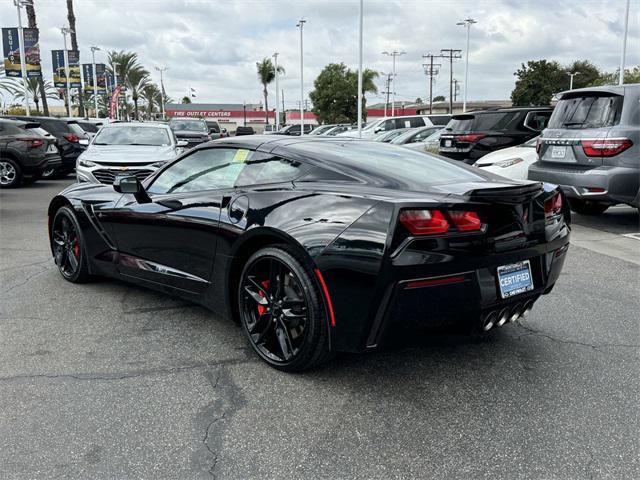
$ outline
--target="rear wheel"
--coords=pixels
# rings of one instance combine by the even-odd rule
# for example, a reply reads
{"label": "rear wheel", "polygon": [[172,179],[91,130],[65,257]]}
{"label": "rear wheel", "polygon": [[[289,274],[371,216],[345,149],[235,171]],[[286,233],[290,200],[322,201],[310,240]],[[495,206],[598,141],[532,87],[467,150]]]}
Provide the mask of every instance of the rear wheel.
{"label": "rear wheel", "polygon": [[576,199],[571,199],[569,202],[571,210],[579,214],[588,215],[596,215],[601,214],[609,208],[610,204],[601,202],[580,200]]}
{"label": "rear wheel", "polygon": [[89,279],[88,262],[83,243],[83,239],[80,227],[74,213],[70,208],[65,206],[60,208],[56,213],[53,221],[52,228],[51,243],[55,262],[61,275],[67,280],[74,283],[84,283]]}
{"label": "rear wheel", "polygon": [[254,351],[270,366],[285,371],[301,371],[315,366],[328,359],[330,355],[326,313],[323,304],[321,293],[310,268],[286,247],[268,247],[257,252],[249,258],[242,272],[238,288],[238,306],[242,327]]}
{"label": "rear wheel", "polygon": [[21,182],[21,171],[19,165],[13,159],[4,157],[0,161],[0,188],[12,188],[18,186]]}

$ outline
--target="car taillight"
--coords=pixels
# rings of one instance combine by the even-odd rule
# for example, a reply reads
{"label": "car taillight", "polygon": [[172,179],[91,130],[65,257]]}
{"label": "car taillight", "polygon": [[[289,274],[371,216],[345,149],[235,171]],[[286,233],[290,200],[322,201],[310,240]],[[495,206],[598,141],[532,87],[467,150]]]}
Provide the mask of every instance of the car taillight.
{"label": "car taillight", "polygon": [[28,147],[26,148],[31,149],[40,147],[45,144],[44,139],[33,138],[31,137],[19,137],[15,139],[19,141],[26,142]]}
{"label": "car taillight", "polygon": [[536,142],[536,153],[540,153],[542,143],[540,138],[538,138]]}
{"label": "car taillight", "polygon": [[79,138],[77,135],[73,134],[66,134],[62,136],[68,141],[72,143],[77,143],[79,142]]}
{"label": "car taillight", "polygon": [[560,193],[556,192],[552,197],[546,200],[544,204],[545,218],[552,217],[552,216],[560,214],[562,210],[562,197]]}
{"label": "car taillight", "polygon": [[481,134],[466,134],[464,135],[458,135],[456,138],[457,142],[474,143],[480,140],[486,136],[487,135]]}
{"label": "car taillight", "polygon": [[581,144],[585,155],[592,157],[610,157],[618,154],[631,147],[633,143],[630,139],[624,138],[616,138],[614,139],[581,140]]}
{"label": "car taillight", "polygon": [[406,210],[400,213],[399,221],[414,235],[428,235],[446,233],[449,229],[449,224],[443,213],[438,210]]}
{"label": "car taillight", "polygon": [[470,211],[449,211],[448,213],[458,230],[462,232],[475,231],[479,231],[482,227],[482,223],[477,213]]}

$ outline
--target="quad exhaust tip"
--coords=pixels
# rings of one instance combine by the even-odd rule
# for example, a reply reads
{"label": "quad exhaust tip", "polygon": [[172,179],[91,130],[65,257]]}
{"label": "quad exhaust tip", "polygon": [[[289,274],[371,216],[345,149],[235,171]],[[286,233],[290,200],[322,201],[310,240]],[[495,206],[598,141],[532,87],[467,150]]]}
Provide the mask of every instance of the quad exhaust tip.
{"label": "quad exhaust tip", "polygon": [[490,311],[483,316],[481,320],[481,327],[483,331],[487,332],[495,327],[501,327],[506,324],[514,322],[531,311],[535,300],[528,300],[527,302],[513,306],[515,307],[505,307],[499,310]]}

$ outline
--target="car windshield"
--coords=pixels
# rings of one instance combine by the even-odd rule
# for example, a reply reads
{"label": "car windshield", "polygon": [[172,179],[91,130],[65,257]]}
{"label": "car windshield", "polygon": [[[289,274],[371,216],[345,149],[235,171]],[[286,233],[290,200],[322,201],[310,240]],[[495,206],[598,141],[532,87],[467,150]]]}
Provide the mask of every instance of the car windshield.
{"label": "car windshield", "polygon": [[79,123],[80,127],[86,132],[95,133],[98,131],[98,126],[95,125],[89,122],[81,122],[83,123]]}
{"label": "car windshield", "polygon": [[184,131],[203,132],[207,132],[208,130],[205,122],[199,121],[172,121],[170,124],[171,129],[175,131]]}
{"label": "car windshield", "polygon": [[598,128],[615,125],[619,122],[623,101],[623,96],[612,94],[603,94],[594,92],[564,98],[558,102],[549,122],[549,128],[558,129],[564,128],[573,129]]}
{"label": "car windshield", "polygon": [[75,135],[80,135],[84,137],[86,134],[86,133],[79,124],[75,123],[69,123],[69,127],[73,133],[77,134]]}
{"label": "car windshield", "polygon": [[323,134],[335,127],[332,125],[324,125],[318,127],[311,132],[310,135],[318,135]]}
{"label": "car windshield", "polygon": [[138,145],[161,146],[167,146],[171,144],[169,134],[165,128],[134,126],[115,126],[101,129],[95,138],[93,145]]}
{"label": "car windshield", "polygon": [[[400,187],[418,191],[429,185],[480,181],[484,179],[466,168],[451,161],[431,155],[397,146],[373,142],[350,142],[343,144],[336,142],[329,142],[322,145],[322,154],[333,157],[334,161],[343,165],[348,168],[354,168],[360,171],[367,172],[371,175],[396,184]],[[305,151],[311,158],[317,151],[317,143],[314,147],[313,142],[297,144],[296,150]]]}

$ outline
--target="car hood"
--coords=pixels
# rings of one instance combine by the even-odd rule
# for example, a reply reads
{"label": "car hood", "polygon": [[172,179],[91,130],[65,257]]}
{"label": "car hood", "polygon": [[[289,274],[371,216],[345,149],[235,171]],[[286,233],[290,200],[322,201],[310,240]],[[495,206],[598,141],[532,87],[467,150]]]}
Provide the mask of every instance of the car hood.
{"label": "car hood", "polygon": [[537,153],[535,147],[514,146],[489,153],[476,161],[475,166],[484,166],[493,164],[500,161],[516,158],[521,158],[526,161],[532,159],[537,159]]}
{"label": "car hood", "polygon": [[81,155],[82,160],[88,160],[100,163],[118,163],[125,164],[148,163],[176,158],[177,153],[173,146],[148,146],[126,145],[122,146],[110,145],[90,145]]}

